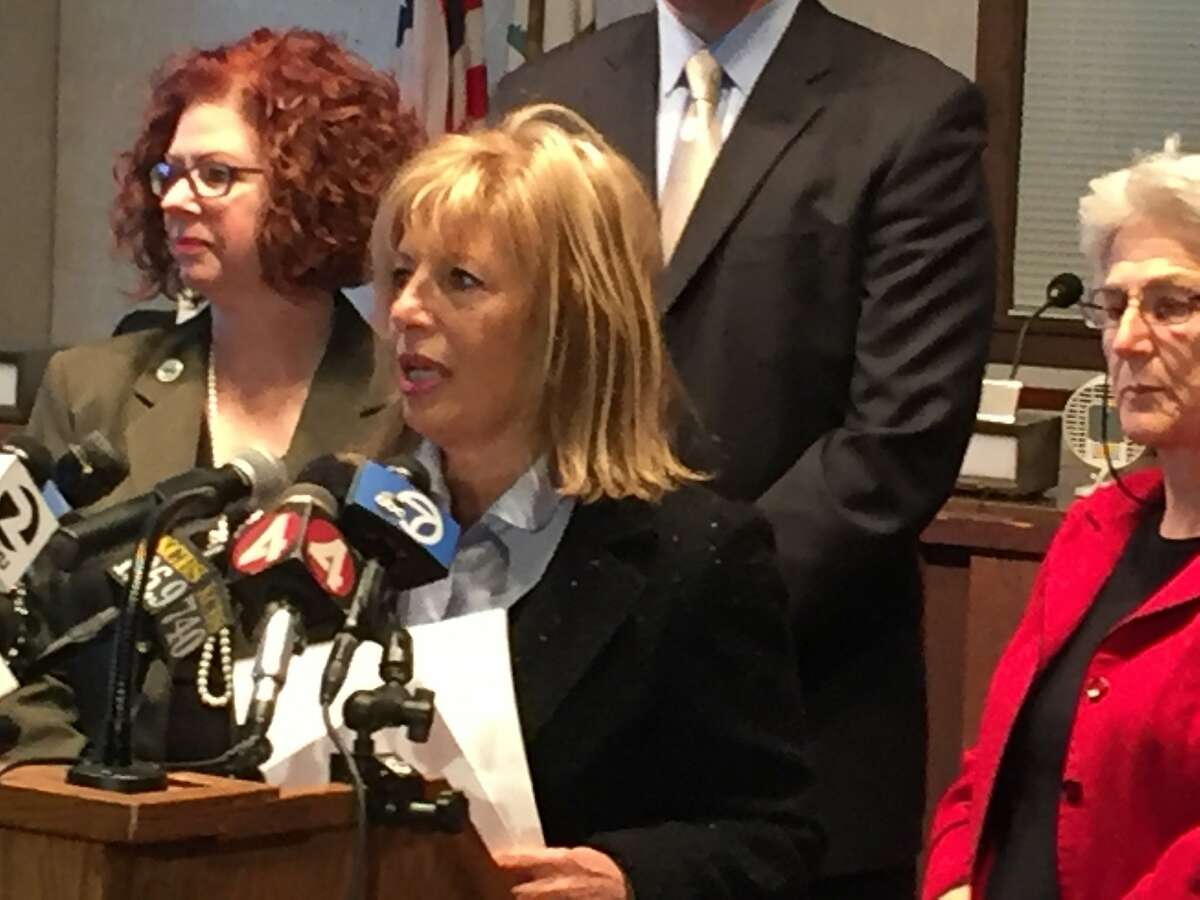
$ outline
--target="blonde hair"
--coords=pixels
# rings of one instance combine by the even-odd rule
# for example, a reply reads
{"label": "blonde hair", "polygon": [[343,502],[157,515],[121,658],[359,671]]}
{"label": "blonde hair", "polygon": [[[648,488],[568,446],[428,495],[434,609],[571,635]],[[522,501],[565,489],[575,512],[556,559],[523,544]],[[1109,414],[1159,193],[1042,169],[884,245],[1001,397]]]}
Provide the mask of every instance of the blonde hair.
{"label": "blonde hair", "polygon": [[1131,166],[1099,176],[1089,181],[1089,191],[1079,202],[1080,248],[1093,270],[1094,277],[1100,276],[1105,268],[1107,255],[1117,234],[1124,225],[1137,218],[1145,218],[1184,237],[1193,246],[1200,245],[1200,154],[1182,153],[1180,135],[1172,135],[1166,139],[1162,152],[1138,157]]}
{"label": "blonde hair", "polygon": [[584,119],[562,107],[544,104],[514,111],[495,127],[439,139],[404,165],[384,194],[374,224],[370,247],[378,309],[390,298],[395,252],[406,231],[413,227],[441,235],[466,235],[485,229],[507,248],[533,288],[544,345],[538,374],[540,436],[560,492],[590,502],[603,497],[657,499],[682,483],[705,477],[680,462],[670,444],[670,426],[682,396],[660,332],[654,287],[662,262],[656,211],[636,172]]}

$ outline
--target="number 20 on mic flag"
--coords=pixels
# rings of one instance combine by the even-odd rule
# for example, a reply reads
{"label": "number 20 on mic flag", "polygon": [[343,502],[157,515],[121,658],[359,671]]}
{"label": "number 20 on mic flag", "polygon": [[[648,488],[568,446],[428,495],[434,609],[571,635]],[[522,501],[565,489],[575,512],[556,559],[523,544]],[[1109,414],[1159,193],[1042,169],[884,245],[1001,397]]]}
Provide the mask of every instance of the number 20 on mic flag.
{"label": "number 20 on mic flag", "polygon": [[56,529],[58,522],[23,465],[13,454],[0,454],[0,590],[12,591]]}

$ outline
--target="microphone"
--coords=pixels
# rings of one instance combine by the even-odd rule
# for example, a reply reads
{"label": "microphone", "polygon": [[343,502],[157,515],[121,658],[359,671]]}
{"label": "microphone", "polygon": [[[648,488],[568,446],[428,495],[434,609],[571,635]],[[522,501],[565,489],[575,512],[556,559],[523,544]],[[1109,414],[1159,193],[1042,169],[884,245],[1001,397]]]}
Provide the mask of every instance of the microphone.
{"label": "microphone", "polygon": [[69,444],[67,451],[54,463],[53,481],[64,498],[73,507],[78,508],[90,506],[106,496],[129,475],[128,462],[99,431],[92,431],[78,443]]}
{"label": "microphone", "polygon": [[1009,380],[1015,380],[1019,367],[1026,335],[1030,326],[1050,308],[1066,309],[1078,303],[1083,297],[1084,287],[1080,278],[1073,273],[1063,272],[1051,279],[1046,288],[1046,299],[1025,322],[1019,332],[1011,368],[1008,376]]}
{"label": "microphone", "polygon": [[[276,703],[285,682],[288,668],[295,650],[303,646],[304,634],[301,615],[288,603],[271,603],[266,610],[252,675],[254,685],[245,725],[248,734],[264,742],[272,720]],[[270,755],[269,748],[265,748],[265,757]]]}
{"label": "microphone", "polygon": [[50,452],[41,442],[31,436],[19,434],[10,437],[0,445],[0,453],[11,454],[20,462],[36,486],[52,515],[58,518],[70,509],[70,505],[63,497],[53,480],[55,464]]}
{"label": "microphone", "polygon": [[[155,622],[161,644],[172,660],[184,658],[199,650],[207,639],[237,622],[229,593],[221,574],[189,540],[167,534],[160,541],[147,575],[141,604]],[[122,588],[127,588],[133,566],[133,558],[127,558],[108,568],[109,574]],[[70,641],[57,641],[43,650],[41,654],[48,655]]]}
{"label": "microphone", "polygon": [[233,586],[242,604],[242,614],[248,633],[256,630],[254,623],[261,622],[261,635],[253,673],[254,688],[246,724],[250,743],[263,753],[265,740],[292,655],[303,646],[307,636],[339,627],[342,617],[341,602],[353,594],[358,577],[352,551],[333,522],[338,504],[325,488],[305,481],[293,485],[274,509],[249,522],[236,537],[229,557],[231,569],[242,577]]}
{"label": "microphone", "polygon": [[[49,451],[39,442],[29,436],[15,436],[2,445],[25,469],[35,487],[39,487],[44,506],[38,503],[35,495],[18,489],[0,502],[10,514],[16,509],[14,524],[18,533],[27,528],[36,530],[41,524],[24,526],[26,516],[49,521],[70,511],[71,503],[92,502],[110,491],[127,473],[126,463],[97,431],[79,443],[70,445],[67,452],[53,463]],[[8,570],[9,578],[0,578],[0,586],[6,591],[0,598],[0,648],[19,677],[24,672],[49,641],[48,630],[54,628],[35,615],[42,607],[55,614],[64,604],[39,602],[34,596],[48,594],[53,574],[45,571],[38,574],[34,569],[43,559],[39,547],[30,560],[25,554]],[[15,538],[5,532],[3,539],[13,545]]]}
{"label": "microphone", "polygon": [[349,539],[364,555],[381,561],[387,570],[390,585],[397,590],[405,590],[439,580],[446,576],[457,546],[460,530],[456,522],[428,496],[429,477],[423,466],[412,458],[402,458],[385,465],[371,460],[364,460],[356,470],[342,509],[341,524]]}
{"label": "microphone", "polygon": [[[24,575],[55,532],[57,521],[52,510],[39,490],[48,480],[52,467],[48,450],[30,439],[13,437],[0,448],[0,590],[10,592],[16,590]],[[38,450],[30,452],[35,445]]]}
{"label": "microphone", "polygon": [[219,468],[198,468],[162,481],[150,492],[97,512],[73,516],[62,522],[47,547],[55,564],[63,570],[72,571],[86,558],[135,539],[146,520],[165,502],[185,492],[207,488],[205,496],[197,498],[188,510],[192,519],[217,515],[233,502],[245,498],[254,506],[265,506],[281,493],[287,481],[286,471],[280,461],[267,453],[251,448],[242,451],[227,464]]}
{"label": "microphone", "polygon": [[247,523],[236,536],[229,555],[230,571],[241,577],[232,586],[241,603],[241,613],[245,631],[251,634],[272,603],[285,602],[293,605],[302,617],[307,633],[335,628],[342,622],[344,605],[348,605],[357,580],[357,567],[352,551],[336,525],[337,503],[327,490],[316,484],[300,482],[288,489],[276,507]]}
{"label": "microphone", "polygon": [[344,684],[354,655],[360,643],[375,631],[372,620],[379,612],[378,605],[385,589],[385,574],[381,565],[374,559],[368,559],[364,565],[358,586],[342,628],[334,637],[322,675],[319,692],[319,701],[322,707],[331,705]]}

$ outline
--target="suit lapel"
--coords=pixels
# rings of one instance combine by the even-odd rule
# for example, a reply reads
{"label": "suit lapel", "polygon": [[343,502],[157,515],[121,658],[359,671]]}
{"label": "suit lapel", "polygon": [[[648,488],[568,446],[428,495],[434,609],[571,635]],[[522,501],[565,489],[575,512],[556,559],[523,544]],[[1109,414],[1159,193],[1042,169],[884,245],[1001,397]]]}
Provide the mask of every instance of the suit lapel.
{"label": "suit lapel", "polygon": [[[173,330],[150,357],[134,383],[135,398],[147,408],[132,418],[125,432],[125,446],[131,469],[130,496],[147,492],[160,481],[196,466],[206,395],[207,355],[212,324],[207,311]],[[374,379],[375,351],[372,331],[346,299],[337,298],[329,342],[315,375],[284,461],[293,477],[306,462],[325,452],[353,448],[367,436],[363,421],[387,405],[390,390],[385,373]],[[183,366],[175,379],[163,380],[164,364],[172,366],[174,360]]]}
{"label": "suit lapel", "polygon": [[804,0],[764,69],[711,170],[660,284],[660,302],[664,311],[671,307],[721,238],[746,207],[777,160],[817,116],[826,103],[826,92],[819,84],[833,65],[832,37],[827,32],[831,17],[816,0]]}
{"label": "suit lapel", "polygon": [[538,585],[520,601],[511,635],[513,668],[524,737],[529,746],[637,605],[646,581],[640,570],[625,559],[629,551],[655,539],[647,527],[648,517],[641,503],[602,501],[596,504],[577,507],[553,560]]}
{"label": "suit lapel", "polygon": [[[357,444],[365,438],[363,422],[387,405],[391,389],[385,372],[373,373],[376,357],[373,331],[347,300],[339,296],[335,303],[331,333],[326,350],[316,371],[290,446],[284,460],[293,476],[314,457],[336,450],[359,450]],[[362,390],[352,389],[361,384]]]}
{"label": "suit lapel", "polygon": [[656,125],[658,101],[658,39],[656,17],[652,14],[642,15],[640,25],[630,41],[607,57],[609,71],[590,81],[585,93],[584,109],[595,111],[598,116],[607,111],[611,118],[594,123],[613,147],[623,154],[647,180],[650,195],[655,196],[656,158]]}
{"label": "suit lapel", "polygon": [[207,348],[211,322],[208,313],[203,313],[171,331],[148,359],[145,366],[134,382],[134,397],[147,408],[138,415],[131,416],[124,435],[126,452],[131,472],[130,495],[145,493],[163,480],[195,466],[196,462],[205,397]]}

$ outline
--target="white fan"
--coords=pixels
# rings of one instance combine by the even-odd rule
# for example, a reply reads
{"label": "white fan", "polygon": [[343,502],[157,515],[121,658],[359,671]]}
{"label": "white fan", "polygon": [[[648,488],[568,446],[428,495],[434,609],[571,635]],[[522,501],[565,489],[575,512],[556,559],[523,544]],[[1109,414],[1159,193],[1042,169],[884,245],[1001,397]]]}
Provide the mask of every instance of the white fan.
{"label": "white fan", "polygon": [[[1105,376],[1097,375],[1076,389],[1067,400],[1062,416],[1062,429],[1063,441],[1077,458],[1096,470],[1091,481],[1076,490],[1077,495],[1088,494],[1109,477],[1109,458],[1113,467],[1120,470],[1136,461],[1145,451],[1145,447],[1128,440],[1122,432],[1117,409],[1106,395]],[[1108,444],[1108,453],[1106,458],[1104,443]]]}

